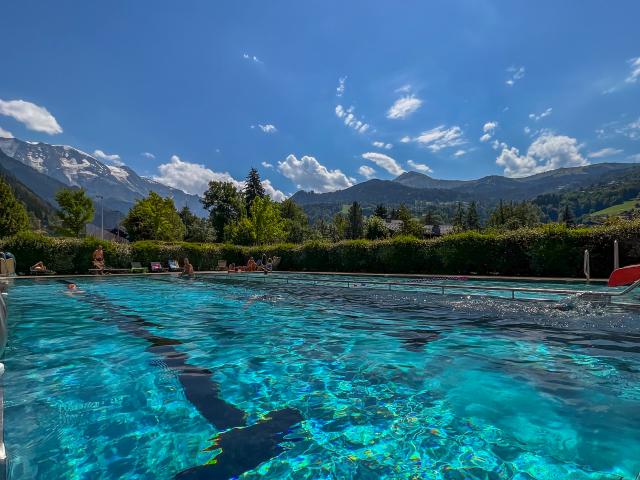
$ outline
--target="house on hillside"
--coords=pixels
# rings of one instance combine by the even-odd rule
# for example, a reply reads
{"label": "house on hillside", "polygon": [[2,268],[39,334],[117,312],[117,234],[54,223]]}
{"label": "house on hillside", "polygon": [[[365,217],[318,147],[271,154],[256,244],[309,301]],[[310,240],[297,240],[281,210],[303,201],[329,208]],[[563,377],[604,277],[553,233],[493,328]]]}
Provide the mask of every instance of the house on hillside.
{"label": "house on hillside", "polygon": [[436,237],[453,233],[454,230],[453,225],[447,224],[440,225],[425,225],[423,229],[424,235],[426,237]]}
{"label": "house on hillside", "polygon": [[385,220],[384,222],[386,227],[394,234],[398,233],[402,228],[403,224],[403,220]]}

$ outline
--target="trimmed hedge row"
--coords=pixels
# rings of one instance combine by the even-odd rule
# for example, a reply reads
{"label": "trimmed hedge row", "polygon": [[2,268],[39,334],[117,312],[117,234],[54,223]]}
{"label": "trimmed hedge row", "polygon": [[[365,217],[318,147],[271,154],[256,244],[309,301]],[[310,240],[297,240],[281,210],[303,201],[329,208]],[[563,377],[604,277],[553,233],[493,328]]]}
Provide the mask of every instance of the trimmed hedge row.
{"label": "trimmed hedge row", "polygon": [[27,273],[30,266],[41,260],[50,268],[60,273],[85,273],[91,266],[91,254],[98,244],[103,243],[107,265],[116,268],[128,268],[132,260],[146,264],[155,260],[165,263],[170,259],[189,258],[197,270],[213,270],[220,259],[244,265],[249,255],[259,258],[263,254],[282,257],[280,270],[388,273],[484,274],[582,277],[583,253],[586,248],[590,251],[592,277],[609,277],[613,263],[613,241],[618,239],[621,265],[640,263],[640,221],[630,221],[608,226],[570,229],[560,225],[552,225],[506,232],[467,232],[426,240],[402,237],[379,241],[356,240],[335,243],[309,242],[302,245],[283,244],[260,247],[246,247],[223,244],[168,243],[149,241],[121,244],[93,239],[69,239],[46,237],[31,233],[22,234],[0,241],[0,250],[11,251],[18,259],[18,272]]}

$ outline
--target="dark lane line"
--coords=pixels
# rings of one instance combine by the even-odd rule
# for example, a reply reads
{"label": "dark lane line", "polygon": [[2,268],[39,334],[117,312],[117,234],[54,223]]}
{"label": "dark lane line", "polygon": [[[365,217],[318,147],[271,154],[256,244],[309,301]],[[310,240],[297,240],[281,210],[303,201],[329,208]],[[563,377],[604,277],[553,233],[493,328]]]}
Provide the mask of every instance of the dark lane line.
{"label": "dark lane line", "polygon": [[100,294],[85,292],[73,296],[109,314],[108,318],[98,315],[92,316],[95,320],[106,323],[113,323],[121,330],[150,343],[146,350],[160,357],[168,368],[176,372],[187,398],[207,421],[217,429],[224,431],[212,439],[212,445],[206,451],[222,450],[216,457],[214,463],[193,467],[178,473],[176,479],[196,479],[223,480],[238,476],[257,467],[286,450],[280,445],[293,427],[304,420],[302,414],[295,408],[286,408],[268,413],[265,418],[250,426],[246,426],[246,413],[240,409],[227,403],[219,397],[220,387],[212,378],[212,372],[208,369],[188,364],[189,354],[176,350],[175,346],[183,343],[179,340],[155,335],[145,327],[162,327],[136,315],[122,313],[121,309]]}

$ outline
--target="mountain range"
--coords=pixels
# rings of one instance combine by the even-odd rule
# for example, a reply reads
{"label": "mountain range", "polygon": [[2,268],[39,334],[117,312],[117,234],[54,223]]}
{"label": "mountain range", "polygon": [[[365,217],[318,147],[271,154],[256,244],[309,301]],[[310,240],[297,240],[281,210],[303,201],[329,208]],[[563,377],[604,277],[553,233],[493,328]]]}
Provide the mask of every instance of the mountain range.
{"label": "mountain range", "polygon": [[[171,196],[179,208],[186,205],[195,213],[201,215],[205,214],[198,197],[138,175],[135,171],[124,165],[107,165],[91,155],[69,146],[24,141],[14,138],[0,138],[0,167],[49,205],[56,205],[55,193],[62,188],[74,187],[83,188],[94,201],[98,213],[102,199],[104,207],[105,227],[114,227],[136,201],[153,191],[165,197]],[[95,216],[94,223],[101,221],[99,214]]]}

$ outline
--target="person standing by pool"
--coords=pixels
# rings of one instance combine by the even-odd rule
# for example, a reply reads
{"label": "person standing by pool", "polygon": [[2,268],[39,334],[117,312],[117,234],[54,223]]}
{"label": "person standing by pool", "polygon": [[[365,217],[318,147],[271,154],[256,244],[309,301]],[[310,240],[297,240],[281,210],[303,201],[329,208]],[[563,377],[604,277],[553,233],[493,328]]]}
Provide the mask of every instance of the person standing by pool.
{"label": "person standing by pool", "polygon": [[98,246],[94,252],[92,257],[94,268],[102,272],[104,270],[105,266],[104,257],[104,253],[101,245],[98,245]]}

